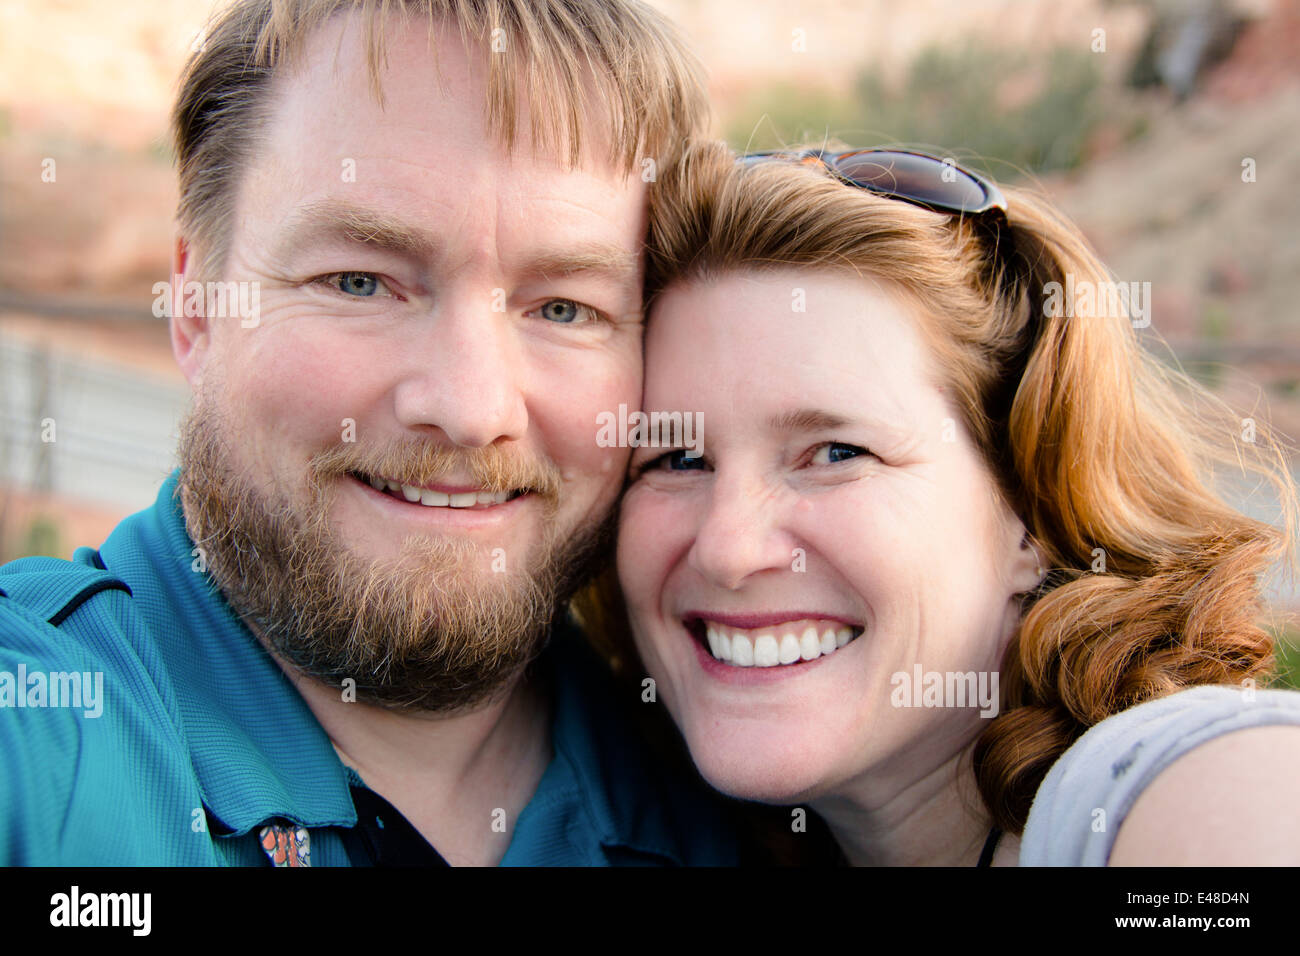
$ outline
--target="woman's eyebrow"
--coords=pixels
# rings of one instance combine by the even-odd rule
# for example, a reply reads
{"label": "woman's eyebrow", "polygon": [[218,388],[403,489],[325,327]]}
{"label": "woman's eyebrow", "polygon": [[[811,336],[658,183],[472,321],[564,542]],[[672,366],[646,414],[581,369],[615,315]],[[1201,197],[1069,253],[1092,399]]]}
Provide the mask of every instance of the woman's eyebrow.
{"label": "woman's eyebrow", "polygon": [[783,412],[772,415],[768,420],[768,429],[780,433],[790,433],[808,431],[817,431],[838,429],[850,424],[850,420],[839,415],[819,409],[808,408]]}
{"label": "woman's eyebrow", "polygon": [[767,421],[768,429],[780,435],[835,431],[850,426],[865,426],[879,436],[880,440],[891,443],[905,441],[915,436],[918,430],[916,424],[911,418],[900,413],[896,418],[887,419],[875,414],[849,417],[822,409],[803,408],[773,414]]}

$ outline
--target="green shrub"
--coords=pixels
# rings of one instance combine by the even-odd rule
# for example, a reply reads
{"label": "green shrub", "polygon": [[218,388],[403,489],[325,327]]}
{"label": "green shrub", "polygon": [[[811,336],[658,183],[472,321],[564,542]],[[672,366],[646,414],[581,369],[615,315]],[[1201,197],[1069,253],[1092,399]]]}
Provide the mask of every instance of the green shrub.
{"label": "green shrub", "polygon": [[57,522],[48,516],[38,515],[32,519],[20,543],[19,556],[38,555],[54,557],[63,557],[60,546],[60,528]]}
{"label": "green shrub", "polygon": [[928,148],[982,168],[1003,179],[1078,166],[1084,159],[1088,139],[1105,113],[1099,68],[1093,53],[1064,49],[1050,50],[1035,56],[974,45],[955,48],[930,47],[915,56],[900,83],[889,83],[878,69],[866,69],[857,77],[852,95],[838,95],[782,83],[759,92],[738,110],[727,125],[728,142],[737,149],[771,149],[798,142],[820,141],[826,134],[856,146],[903,144]]}

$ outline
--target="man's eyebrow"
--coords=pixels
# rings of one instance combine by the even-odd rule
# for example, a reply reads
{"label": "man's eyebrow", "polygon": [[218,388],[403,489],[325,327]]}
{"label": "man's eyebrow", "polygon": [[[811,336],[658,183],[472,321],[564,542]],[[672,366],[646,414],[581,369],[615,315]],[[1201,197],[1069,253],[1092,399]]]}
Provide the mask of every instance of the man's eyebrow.
{"label": "man's eyebrow", "polygon": [[406,258],[428,260],[439,246],[431,234],[383,211],[334,199],[323,199],[301,206],[289,215],[280,233],[277,249],[281,259],[288,258],[295,249],[313,241],[330,240],[359,244],[398,254]]}
{"label": "man's eyebrow", "polygon": [[[313,241],[332,240],[359,244],[394,253],[410,259],[428,260],[434,257],[440,246],[433,234],[380,210],[335,199],[323,199],[302,206],[290,214],[281,230],[277,248],[281,259],[287,258],[295,249]],[[639,281],[642,265],[641,255],[614,243],[596,241],[578,244],[572,248],[541,253],[525,263],[522,274],[548,278],[590,273],[631,281]]]}
{"label": "man's eyebrow", "polygon": [[570,249],[563,249],[538,255],[529,260],[522,270],[523,274],[547,278],[568,276],[580,273],[593,273],[618,279],[639,280],[642,264],[641,255],[615,244],[596,241],[579,244]]}

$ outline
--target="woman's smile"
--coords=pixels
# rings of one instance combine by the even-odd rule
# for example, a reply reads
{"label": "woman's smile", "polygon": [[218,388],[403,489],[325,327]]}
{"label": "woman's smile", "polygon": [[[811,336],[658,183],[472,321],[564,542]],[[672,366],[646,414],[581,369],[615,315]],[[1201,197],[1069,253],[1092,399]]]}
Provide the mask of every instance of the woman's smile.
{"label": "woman's smile", "polygon": [[738,685],[763,683],[802,677],[863,634],[864,628],[827,615],[812,612],[736,613],[689,611],[682,619],[684,636],[691,641],[700,667],[712,679]]}

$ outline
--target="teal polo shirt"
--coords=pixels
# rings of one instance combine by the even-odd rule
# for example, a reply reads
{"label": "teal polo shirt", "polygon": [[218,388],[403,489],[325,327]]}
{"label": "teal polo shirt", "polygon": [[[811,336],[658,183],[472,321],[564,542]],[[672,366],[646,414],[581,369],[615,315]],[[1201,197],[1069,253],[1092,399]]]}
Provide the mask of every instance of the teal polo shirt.
{"label": "teal polo shirt", "polygon": [[[311,866],[350,865],[357,815],[350,789],[365,783],[341,762],[327,735],[287,677],[233,611],[207,573],[196,569],[195,547],[185,528],[174,472],[163,485],[153,506],[122,521],[99,550],[78,548],[71,561],[28,557],[0,567],[0,862],[9,865],[270,865],[258,833],[267,824],[308,829]],[[573,626],[558,627],[537,665],[552,681],[552,760],[516,824],[502,865],[735,865],[739,859],[735,828],[711,791],[655,761],[626,720],[602,665]],[[492,808],[484,807],[484,825],[490,827]]]}

